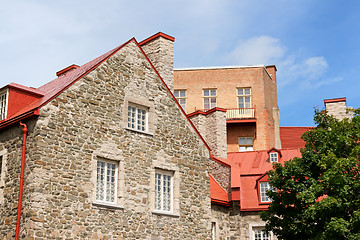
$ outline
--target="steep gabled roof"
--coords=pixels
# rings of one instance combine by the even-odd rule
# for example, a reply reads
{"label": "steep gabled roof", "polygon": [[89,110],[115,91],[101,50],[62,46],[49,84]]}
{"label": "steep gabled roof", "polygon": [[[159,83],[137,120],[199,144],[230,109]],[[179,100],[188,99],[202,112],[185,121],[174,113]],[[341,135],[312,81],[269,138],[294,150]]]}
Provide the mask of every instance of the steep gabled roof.
{"label": "steep gabled roof", "polygon": [[212,203],[229,206],[230,204],[229,194],[225,191],[215,179],[210,175],[210,195]]}

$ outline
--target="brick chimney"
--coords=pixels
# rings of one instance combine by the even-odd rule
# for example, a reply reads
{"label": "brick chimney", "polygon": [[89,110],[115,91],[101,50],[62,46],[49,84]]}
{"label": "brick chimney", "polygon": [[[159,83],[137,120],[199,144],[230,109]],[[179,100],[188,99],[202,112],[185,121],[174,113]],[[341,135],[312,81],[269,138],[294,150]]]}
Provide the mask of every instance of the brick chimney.
{"label": "brick chimney", "polygon": [[174,53],[173,48],[173,43],[175,40],[175,38],[160,32],[146,39],[139,43],[139,44],[156,69],[171,91],[173,92],[174,88],[174,76],[173,57]]}
{"label": "brick chimney", "polygon": [[346,102],[346,97],[343,98],[327,99],[324,100],[325,109],[328,113],[329,114],[336,118],[336,119],[341,120],[345,118],[352,118],[353,116],[353,114],[351,112],[347,113],[346,111],[347,107]]}

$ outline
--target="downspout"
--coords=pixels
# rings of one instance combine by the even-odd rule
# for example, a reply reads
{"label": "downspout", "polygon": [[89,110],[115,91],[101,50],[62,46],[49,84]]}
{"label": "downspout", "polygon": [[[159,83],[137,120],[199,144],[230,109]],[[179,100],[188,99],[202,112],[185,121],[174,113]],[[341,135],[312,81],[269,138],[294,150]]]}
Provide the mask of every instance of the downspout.
{"label": "downspout", "polygon": [[21,215],[22,198],[23,190],[24,175],[25,165],[25,160],[26,142],[26,138],[28,131],[27,125],[20,122],[20,125],[23,126],[23,141],[22,150],[21,169],[20,177],[19,196],[18,203],[17,220],[16,225],[15,240],[18,240],[19,238],[20,223]]}

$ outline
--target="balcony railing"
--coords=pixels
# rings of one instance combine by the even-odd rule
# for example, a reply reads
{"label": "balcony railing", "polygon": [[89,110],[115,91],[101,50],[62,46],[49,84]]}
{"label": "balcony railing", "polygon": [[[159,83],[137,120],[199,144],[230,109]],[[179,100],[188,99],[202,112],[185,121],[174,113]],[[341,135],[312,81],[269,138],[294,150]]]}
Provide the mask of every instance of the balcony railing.
{"label": "balcony railing", "polygon": [[234,108],[230,109],[227,109],[226,116],[227,119],[236,119],[251,118],[255,118],[255,108]]}
{"label": "balcony railing", "polygon": [[[234,108],[226,109],[226,119],[229,120],[233,120],[250,119],[254,119],[256,114],[255,107],[253,108]],[[212,109],[196,109],[195,107],[195,111],[198,110],[205,112],[206,112]]]}

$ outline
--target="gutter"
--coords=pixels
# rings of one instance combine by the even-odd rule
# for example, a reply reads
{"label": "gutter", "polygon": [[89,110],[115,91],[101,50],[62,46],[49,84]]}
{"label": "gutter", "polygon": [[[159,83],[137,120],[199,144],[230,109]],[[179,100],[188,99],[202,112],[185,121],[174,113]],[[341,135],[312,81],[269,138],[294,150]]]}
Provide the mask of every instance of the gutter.
{"label": "gutter", "polygon": [[26,143],[26,139],[28,131],[27,125],[20,122],[20,125],[23,126],[23,141],[22,150],[21,169],[20,177],[19,196],[18,205],[17,218],[16,225],[15,240],[18,240],[19,238],[20,223],[21,215],[22,198],[23,190],[24,175],[25,165],[25,161]]}

